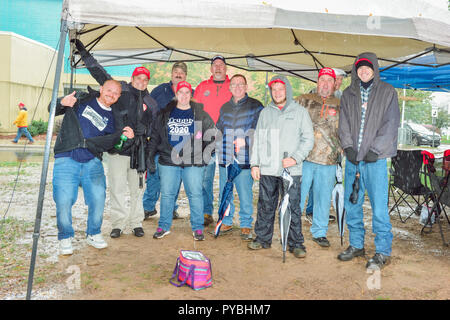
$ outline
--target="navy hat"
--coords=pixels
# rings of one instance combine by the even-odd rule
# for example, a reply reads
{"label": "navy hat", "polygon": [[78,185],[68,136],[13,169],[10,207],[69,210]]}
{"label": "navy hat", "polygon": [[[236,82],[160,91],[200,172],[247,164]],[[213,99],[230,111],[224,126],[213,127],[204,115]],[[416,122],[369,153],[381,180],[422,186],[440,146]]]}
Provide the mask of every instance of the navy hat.
{"label": "navy hat", "polygon": [[211,63],[212,65],[214,61],[218,59],[222,60],[225,64],[226,63],[225,58],[221,55],[217,55],[215,56],[211,59]]}

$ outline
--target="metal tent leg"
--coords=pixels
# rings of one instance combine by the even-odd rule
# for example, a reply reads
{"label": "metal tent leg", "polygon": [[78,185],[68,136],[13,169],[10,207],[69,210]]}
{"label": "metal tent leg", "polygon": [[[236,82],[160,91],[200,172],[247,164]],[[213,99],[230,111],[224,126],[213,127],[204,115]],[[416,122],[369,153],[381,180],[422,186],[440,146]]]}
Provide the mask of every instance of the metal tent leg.
{"label": "metal tent leg", "polygon": [[61,29],[58,52],[55,75],[51,101],[49,113],[49,117],[43,163],[42,167],[39,192],[33,238],[33,243],[27,287],[27,292],[26,299],[30,301],[32,288],[38,241],[39,239],[43,205],[48,169],[50,150],[51,142],[53,131],[56,104],[62,69],[64,53],[65,43],[68,31],[66,20],[61,20]]}

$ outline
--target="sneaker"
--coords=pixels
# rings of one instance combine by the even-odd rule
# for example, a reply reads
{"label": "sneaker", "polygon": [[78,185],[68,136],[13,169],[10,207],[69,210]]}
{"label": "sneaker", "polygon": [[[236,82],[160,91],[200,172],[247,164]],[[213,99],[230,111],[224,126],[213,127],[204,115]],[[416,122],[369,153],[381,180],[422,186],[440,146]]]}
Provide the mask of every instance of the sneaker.
{"label": "sneaker", "polygon": [[335,216],[331,215],[329,215],[329,222],[335,222],[336,219]]}
{"label": "sneaker", "polygon": [[204,225],[205,227],[214,222],[212,215],[206,214],[204,214]]}
{"label": "sneaker", "polygon": [[243,241],[251,241],[253,238],[250,228],[241,228],[241,232],[240,236]]}
{"label": "sneaker", "polygon": [[157,228],[156,232],[154,233],[153,238],[158,239],[160,239],[169,234],[170,234],[170,231],[166,231],[161,228]]}
{"label": "sneaker", "polygon": [[306,249],[303,245],[302,247],[293,248],[291,247],[289,248],[289,252],[293,253],[293,255],[297,258],[305,258],[306,256]]}
{"label": "sneaker", "polygon": [[29,141],[28,144],[33,144],[35,142],[33,141]]}
{"label": "sneaker", "polygon": [[86,239],[87,243],[95,248],[100,249],[106,248],[108,245],[106,241],[103,238],[101,234],[97,234],[95,235],[88,235]]}
{"label": "sneaker", "polygon": [[10,142],[17,144],[18,142],[13,140]]}
{"label": "sneaker", "polygon": [[133,234],[137,237],[143,237],[145,233],[144,232],[143,228],[142,227],[138,227],[133,229]]}
{"label": "sneaker", "polygon": [[256,241],[249,242],[247,246],[249,249],[254,250],[267,249],[271,247],[271,245],[266,244],[262,244],[259,242],[255,240]]}
{"label": "sneaker", "polygon": [[306,213],[305,216],[305,220],[308,221],[312,226],[313,220],[313,214],[311,213]]}
{"label": "sneaker", "polygon": [[349,246],[346,250],[340,253],[337,257],[339,260],[344,261],[349,261],[353,259],[355,257],[364,256],[365,254],[365,248],[359,249],[352,246]]}
{"label": "sneaker", "polygon": [[205,240],[205,238],[202,230],[195,230],[193,233],[194,240],[197,241],[201,241]]}
{"label": "sneaker", "polygon": [[313,241],[320,245],[322,247],[330,247],[330,244],[327,238],[325,237],[319,237],[317,238],[313,238]]}
{"label": "sneaker", "polygon": [[153,216],[157,214],[157,210],[155,209],[151,211],[144,210],[144,220],[148,220],[151,216]]}
{"label": "sneaker", "polygon": [[59,241],[59,246],[60,254],[63,255],[69,255],[73,254],[72,238],[67,238]]}
{"label": "sneaker", "polygon": [[385,266],[389,264],[390,264],[390,256],[385,255],[380,253],[377,253],[367,262],[366,267],[367,269],[374,270],[378,270],[382,269]]}
{"label": "sneaker", "polygon": [[115,228],[114,230],[113,228],[110,234],[110,237],[113,238],[119,238],[121,236],[122,232],[122,230],[121,229]]}
{"label": "sneaker", "polygon": [[226,225],[222,225],[220,229],[219,235],[230,234],[232,232],[233,228],[233,226]]}

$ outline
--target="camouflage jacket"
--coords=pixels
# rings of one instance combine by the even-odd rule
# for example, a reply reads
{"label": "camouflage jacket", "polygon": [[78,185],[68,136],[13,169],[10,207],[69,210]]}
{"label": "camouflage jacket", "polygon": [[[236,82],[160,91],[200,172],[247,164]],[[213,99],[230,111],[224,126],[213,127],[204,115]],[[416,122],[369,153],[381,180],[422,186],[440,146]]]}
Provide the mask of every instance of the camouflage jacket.
{"label": "camouflage jacket", "polygon": [[323,102],[322,97],[315,93],[301,95],[301,96],[296,99],[298,103],[304,107],[308,111],[313,124],[314,134],[314,146],[308,156],[305,160],[315,163],[326,165],[330,165],[338,163],[342,151],[338,135],[339,113],[340,110],[339,101],[336,97],[332,96],[326,99],[325,103]]}

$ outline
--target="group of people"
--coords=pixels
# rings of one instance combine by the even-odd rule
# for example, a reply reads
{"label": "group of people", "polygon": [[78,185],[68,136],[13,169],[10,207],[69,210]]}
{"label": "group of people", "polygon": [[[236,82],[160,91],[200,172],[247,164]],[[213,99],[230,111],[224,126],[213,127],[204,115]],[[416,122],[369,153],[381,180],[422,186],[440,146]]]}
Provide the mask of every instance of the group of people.
{"label": "group of people", "polygon": [[[392,235],[387,205],[388,188],[386,159],[396,155],[399,110],[396,92],[390,85],[380,81],[377,56],[372,53],[362,53],[356,59],[351,71],[351,85],[342,92],[338,89],[346,72],[326,67],[320,70],[316,90],[294,99],[290,81],[285,76],[274,76],[268,84],[271,100],[267,106],[247,94],[247,79],[240,73],[228,78],[226,59],[219,55],[211,59],[211,77],[194,88],[186,81],[187,65],[180,61],[173,65],[170,82],[159,85],[149,93],[147,87],[151,73],[144,67],[135,68],[130,83],[115,81],[89,53],[80,41],[75,40],[75,44],[88,70],[101,86],[99,92],[73,93],[57,101],[56,114],[66,114],[55,145],[55,160],[53,180],[53,195],[57,210],[58,236],[61,254],[72,254],[73,229],[71,223],[71,209],[77,198],[78,185],[82,186],[88,210],[87,243],[98,249],[108,246],[101,234],[101,229],[106,190],[106,179],[101,161],[103,152],[108,152],[108,179],[111,203],[112,238],[119,238],[126,227],[131,227],[135,236],[144,236],[142,221],[156,214],[155,204],[160,196],[160,217],[153,238],[161,239],[170,233],[173,219],[179,218],[177,200],[182,182],[189,201],[191,227],[194,240],[205,240],[204,228],[213,222],[214,180],[217,164],[219,173],[219,202],[227,179],[227,166],[236,162],[241,171],[233,181],[240,201],[239,217],[241,237],[252,251],[271,247],[276,212],[282,183],[281,172],[287,167],[294,181],[289,191],[291,218],[288,239],[289,250],[297,258],[306,257],[301,216],[307,197],[313,213],[310,231],[314,240],[320,247],[330,247],[327,236],[332,190],[335,183],[336,166],[346,155],[345,180],[345,203],[350,246],[337,257],[344,262],[365,254],[363,212],[364,193],[366,189],[373,209],[373,228],[376,251],[367,266],[381,268],[390,262]],[[146,189],[139,185],[139,171],[134,164],[138,147],[145,147]],[[220,233],[227,234],[233,230],[234,205],[231,200],[229,214],[224,218]],[[360,175],[360,189],[355,204],[349,200],[356,173]],[[253,233],[253,183],[256,179],[260,185]],[[130,208],[125,207],[127,186],[130,194]]]}

